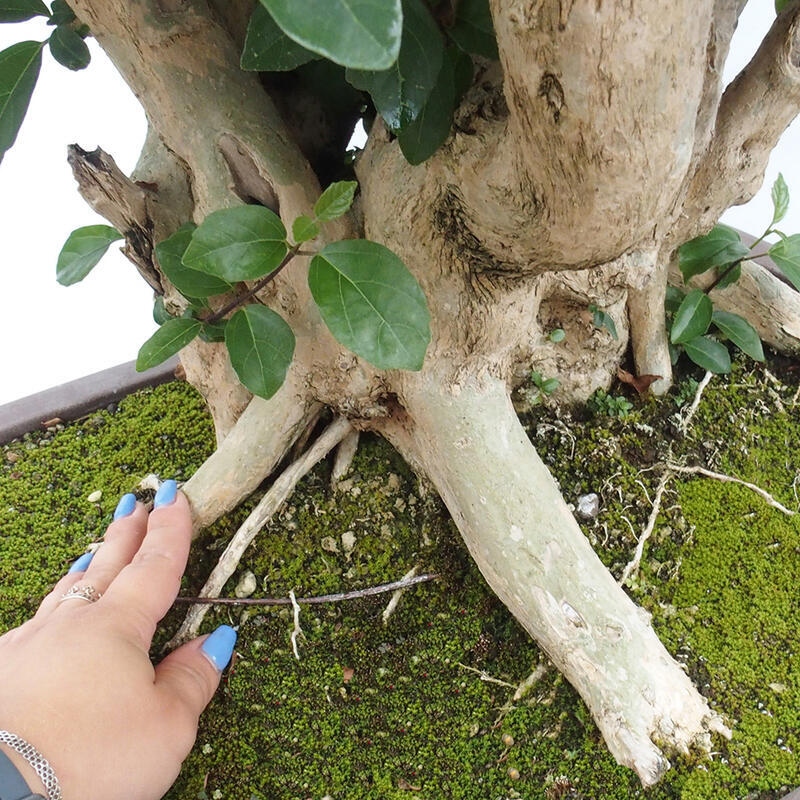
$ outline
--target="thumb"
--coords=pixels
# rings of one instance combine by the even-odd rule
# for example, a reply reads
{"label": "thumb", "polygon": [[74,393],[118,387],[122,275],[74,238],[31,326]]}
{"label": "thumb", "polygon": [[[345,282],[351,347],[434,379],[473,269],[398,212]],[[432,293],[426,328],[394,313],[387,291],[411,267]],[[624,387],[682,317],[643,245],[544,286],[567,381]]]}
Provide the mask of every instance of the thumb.
{"label": "thumb", "polygon": [[188,714],[196,719],[208,704],[213,696],[219,684],[222,672],[231,660],[237,637],[236,631],[228,625],[221,625],[209,636],[196,639],[175,650],[162,660],[155,669],[156,685]]}

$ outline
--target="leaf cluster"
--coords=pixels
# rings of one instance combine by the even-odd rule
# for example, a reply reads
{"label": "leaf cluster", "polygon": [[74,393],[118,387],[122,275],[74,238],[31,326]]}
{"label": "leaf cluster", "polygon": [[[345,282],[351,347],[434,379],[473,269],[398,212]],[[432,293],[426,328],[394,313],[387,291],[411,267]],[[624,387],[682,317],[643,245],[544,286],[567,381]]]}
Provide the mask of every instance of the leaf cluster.
{"label": "leaf cluster", "polygon": [[[296,340],[289,324],[278,313],[258,302],[257,294],[299,254],[308,255],[300,246],[318,237],[321,225],[345,215],[351,207],[357,186],[355,182],[331,183],[315,204],[312,215],[295,218],[290,239],[281,219],[265,206],[245,205],[211,212],[199,226],[189,222],[155,247],[155,256],[164,275],[187,300],[187,309],[180,315],[171,315],[160,296],[155,303],[154,318],[160,327],[138,352],[137,369],[146,370],[166,360],[198,337],[210,342],[224,342],[239,380],[254,394],[268,399],[281,387],[293,358]],[[337,341],[379,369],[420,370],[430,338],[429,310],[420,286],[401,260],[383,245],[362,239],[333,242],[312,255],[307,282],[321,317]],[[66,286],[82,280],[121,234],[107,225],[82,227],[71,234],[58,257],[57,279]]]}
{"label": "leaf cluster", "polygon": [[15,141],[25,116],[41,69],[43,49],[48,46],[52,56],[57,62],[73,71],[85,68],[90,62],[90,53],[85,41],[89,33],[88,28],[79,24],[65,0],[53,0],[49,9],[41,0],[0,0],[0,23],[12,23],[26,21],[40,16],[54,29],[45,41],[22,41],[0,52],[0,161]]}
{"label": "leaf cluster", "polygon": [[[794,287],[800,292],[800,234],[788,236],[775,227],[785,217],[789,204],[789,192],[783,176],[779,175],[772,189],[773,217],[767,229],[750,248],[744,244],[738,231],[721,224],[716,225],[709,233],[691,240],[679,248],[679,266],[686,284],[693,277],[713,270],[716,278],[706,290],[692,289],[686,293],[672,287],[668,290],[666,307],[673,364],[683,351],[696,364],[714,373],[728,373],[731,367],[730,354],[720,338],[728,340],[753,359],[764,361],[762,342],[755,329],[739,315],[715,309],[710,295],[713,290],[728,287],[740,278],[742,260],[770,256]],[[771,234],[777,234],[780,240],[763,252],[755,253],[756,248]]]}
{"label": "leaf cluster", "polygon": [[473,78],[473,55],[495,60],[498,56],[488,0],[447,0],[433,8],[422,0],[390,0],[373,4],[352,0],[259,0],[250,20],[241,60],[242,69],[264,72],[286,72],[323,57],[345,68],[345,76],[350,85],[366,93],[392,133],[396,135],[405,158],[414,165],[422,162],[431,156],[445,140],[451,128],[454,110]]}

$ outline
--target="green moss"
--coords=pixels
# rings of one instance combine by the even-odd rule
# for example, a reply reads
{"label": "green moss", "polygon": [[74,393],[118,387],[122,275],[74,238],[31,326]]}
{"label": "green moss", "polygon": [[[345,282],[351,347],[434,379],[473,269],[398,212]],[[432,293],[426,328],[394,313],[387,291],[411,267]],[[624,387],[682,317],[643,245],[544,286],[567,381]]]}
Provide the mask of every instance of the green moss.
{"label": "green moss", "polygon": [[[512,702],[515,689],[545,658],[485,586],[438,500],[420,486],[391,448],[376,438],[364,437],[351,473],[338,492],[329,488],[328,464],[319,464],[248,552],[224,593],[229,594],[245,569],[256,573],[263,596],[316,595],[393,581],[415,566],[440,578],[409,590],[385,626],[380,618],[388,596],[303,608],[299,662],[291,650],[292,614],[286,607],[245,611],[220,608],[207,615],[207,629],[223,621],[239,625],[237,656],[201,725],[197,744],[169,798],[296,799],[458,798],[484,800],[545,798],[559,775],[574,787],[564,796],[589,800],[635,798],[702,800],[772,800],[786,786],[800,784],[795,758],[800,714],[796,643],[800,638],[798,526],[744,487],[688,476],[670,480],[633,594],[652,613],[660,636],[735,729],[731,743],[716,741],[713,760],[679,762],[659,786],[644,793],[632,772],[614,763],[579,697],[551,667],[523,700]],[[688,437],[676,436],[675,401],[641,403],[624,419],[549,412],[541,406],[525,425],[570,503],[591,490],[601,495],[601,513],[583,528],[606,564],[619,576],[647,520],[664,460],[696,462],[759,484],[794,508],[794,477],[800,473],[800,430],[793,386],[782,386],[738,365],[732,379],[711,382]],[[0,630],[22,621],[85,545],[100,535],[118,498],[148,472],[186,478],[214,447],[211,427],[194,392],[177,384],[129,397],[116,411],[8,446],[0,480],[0,524],[2,528]],[[246,512],[246,506],[213,526],[195,544],[184,592],[196,592]],[[162,642],[178,625],[183,608],[171,612],[157,637]],[[687,385],[672,395],[684,403],[693,394]],[[85,500],[97,488],[104,492],[97,505]]]}

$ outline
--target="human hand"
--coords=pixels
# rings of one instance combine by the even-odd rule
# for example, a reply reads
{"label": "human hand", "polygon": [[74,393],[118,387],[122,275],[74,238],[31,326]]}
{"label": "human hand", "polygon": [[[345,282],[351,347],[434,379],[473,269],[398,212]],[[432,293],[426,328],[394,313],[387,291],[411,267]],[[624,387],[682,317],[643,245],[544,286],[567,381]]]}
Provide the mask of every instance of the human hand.
{"label": "human hand", "polygon": [[[189,504],[171,480],[160,487],[151,514],[131,494],[123,497],[97,554],[80,558],[43,601],[33,619],[0,637],[0,727],[28,741],[48,760],[61,785],[63,800],[157,800],[170,788],[194,742],[200,714],[211,699],[233,651],[236,634],[227,626],[178,648],[153,668],[148,652],[156,626],[176,598],[192,540]],[[33,791],[48,796],[35,772],[18,753],[3,745],[3,752],[10,758]],[[97,601],[63,596],[70,588],[92,587],[102,595]]]}

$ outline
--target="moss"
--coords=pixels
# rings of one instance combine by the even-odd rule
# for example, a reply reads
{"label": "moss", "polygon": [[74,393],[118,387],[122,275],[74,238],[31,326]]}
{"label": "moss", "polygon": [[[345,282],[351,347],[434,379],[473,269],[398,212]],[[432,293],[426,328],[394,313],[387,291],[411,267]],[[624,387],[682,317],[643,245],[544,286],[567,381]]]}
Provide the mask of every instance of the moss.
{"label": "moss", "polygon": [[[800,533],[796,519],[782,516],[746,488],[690,476],[670,480],[633,595],[654,614],[654,625],[709,698],[735,725],[731,743],[718,742],[712,761],[681,760],[658,787],[644,793],[632,772],[615,764],[580,699],[552,667],[523,699],[512,703],[515,687],[546,659],[487,589],[438,500],[413,477],[395,453],[380,440],[364,436],[351,474],[338,492],[331,492],[327,464],[319,464],[247,553],[226,594],[247,569],[259,578],[259,595],[322,594],[395,580],[413,566],[440,576],[407,592],[386,626],[380,620],[387,596],[303,609],[299,662],[290,648],[291,612],[285,608],[213,611],[206,620],[208,629],[223,621],[240,625],[237,655],[201,725],[197,744],[169,797],[242,799],[455,797],[470,800],[554,798],[558,777],[567,797],[591,799],[653,798],[771,800],[800,779],[794,760],[800,721],[795,645],[800,637],[798,597]],[[675,415],[694,390],[688,383],[662,402],[641,403],[624,419],[536,409],[525,425],[570,503],[591,490],[601,495],[600,515],[582,525],[603,560],[618,576],[647,520],[663,461],[681,459],[756,482],[794,506],[794,479],[800,472],[800,436],[794,390],[738,364],[731,379],[715,379],[707,389],[689,436],[678,436]],[[214,446],[211,427],[195,394],[183,385],[171,385],[128,398],[117,410],[9,445],[0,480],[0,523],[2,530],[0,627],[10,627],[29,615],[43,593],[106,524],[119,494],[130,489],[146,471],[187,478]],[[196,542],[184,592],[197,590],[248,507],[218,522]],[[181,609],[169,614],[157,639],[162,642],[178,624]],[[97,488],[104,492],[97,505],[85,500]]]}

